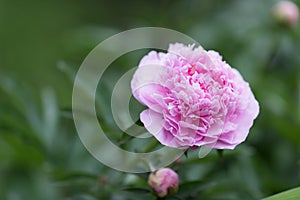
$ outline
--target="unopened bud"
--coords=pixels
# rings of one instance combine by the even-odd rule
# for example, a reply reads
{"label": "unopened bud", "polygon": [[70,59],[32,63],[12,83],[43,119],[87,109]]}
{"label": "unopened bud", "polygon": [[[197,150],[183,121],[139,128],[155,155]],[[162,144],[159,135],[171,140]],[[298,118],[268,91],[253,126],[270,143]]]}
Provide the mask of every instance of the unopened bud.
{"label": "unopened bud", "polygon": [[162,168],[158,170],[150,174],[150,175],[148,179],[148,184],[159,197],[164,197],[169,196],[176,193],[178,189],[179,179],[177,173],[172,170],[173,169],[167,168]]}
{"label": "unopened bud", "polygon": [[280,23],[288,26],[291,27],[295,26],[297,24],[299,16],[299,11],[298,6],[294,3],[290,1],[280,1],[274,6],[273,10],[273,14],[276,21]]}

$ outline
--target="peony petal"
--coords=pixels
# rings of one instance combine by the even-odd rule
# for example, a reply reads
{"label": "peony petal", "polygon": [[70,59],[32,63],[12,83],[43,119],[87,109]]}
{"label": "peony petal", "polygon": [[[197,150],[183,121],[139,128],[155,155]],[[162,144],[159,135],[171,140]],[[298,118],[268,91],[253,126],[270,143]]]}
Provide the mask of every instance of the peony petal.
{"label": "peony petal", "polygon": [[136,90],[135,91],[134,95],[137,100],[141,103],[145,105],[151,109],[156,112],[162,112],[164,106],[165,106],[163,101],[160,100],[163,98],[166,89],[160,85],[156,84],[150,84],[139,88]]}
{"label": "peony petal", "polygon": [[166,132],[163,126],[164,124],[164,120],[162,114],[155,112],[149,109],[147,109],[141,113],[140,118],[146,129],[164,145],[168,145],[171,144],[174,137],[170,132]]}
{"label": "peony petal", "polygon": [[253,95],[250,95],[250,100],[249,107],[245,110],[243,112],[239,113],[239,117],[234,121],[232,123],[236,124],[237,128],[234,130],[221,134],[218,141],[216,145],[216,148],[227,149],[232,149],[237,145],[244,141],[245,141],[246,138],[249,132],[250,127],[253,125],[253,121],[257,116],[259,112],[259,106]]}

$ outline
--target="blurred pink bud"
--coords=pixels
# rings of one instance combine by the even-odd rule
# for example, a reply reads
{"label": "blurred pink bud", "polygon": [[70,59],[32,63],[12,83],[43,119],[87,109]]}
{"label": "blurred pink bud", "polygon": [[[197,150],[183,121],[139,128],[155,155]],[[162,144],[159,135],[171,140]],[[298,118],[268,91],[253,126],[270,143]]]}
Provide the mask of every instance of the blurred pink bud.
{"label": "blurred pink bud", "polygon": [[280,1],[274,6],[273,11],[274,16],[277,21],[286,25],[290,27],[292,27],[296,25],[298,21],[299,15],[299,13],[298,6],[294,3],[290,1]]}
{"label": "blurred pink bud", "polygon": [[99,182],[100,184],[104,184],[104,185],[108,183],[108,177],[106,176],[100,176],[99,178]]}
{"label": "blurred pink bud", "polygon": [[150,174],[150,175],[148,179],[148,183],[149,185],[157,195],[157,196],[161,197],[165,197],[176,193],[178,189],[178,187],[179,181],[177,173],[172,170],[173,169],[167,168],[162,168]]}

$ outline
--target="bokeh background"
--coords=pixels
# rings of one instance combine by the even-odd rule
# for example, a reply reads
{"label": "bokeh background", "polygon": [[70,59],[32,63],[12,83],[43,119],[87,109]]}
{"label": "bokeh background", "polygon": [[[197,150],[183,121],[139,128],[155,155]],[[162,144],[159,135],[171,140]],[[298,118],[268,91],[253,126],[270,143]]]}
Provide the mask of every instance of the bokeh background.
{"label": "bokeh background", "polygon": [[[203,159],[198,159],[196,153],[191,152],[170,166],[180,175],[180,190],[174,199],[243,200],[259,199],[298,186],[300,181],[300,25],[290,28],[277,24],[272,15],[272,8],[277,0],[157,0],[147,1],[133,0],[129,1],[115,0],[106,1],[36,0],[19,1],[15,0],[0,0],[0,173],[0,199],[8,200],[57,199],[81,199],[85,200],[104,199],[155,199],[147,185],[147,174],[128,174],[115,171],[101,164],[90,155],[81,143],[74,126],[71,107],[71,99],[74,76],[84,58],[98,43],[110,36],[128,29],[147,26],[155,26],[173,29],[186,34],[198,41],[204,48],[218,50],[230,65],[238,69],[251,86],[260,104],[261,111],[246,141],[233,151],[225,150],[221,157],[215,150]],[[112,64],[99,85],[99,92],[97,96],[99,121],[105,128],[108,135],[117,145],[130,149],[135,140],[121,133],[115,125],[111,116],[110,103],[111,90],[120,76],[129,69],[137,65],[139,60],[149,50],[141,50],[123,56]],[[152,142],[147,147],[148,152],[160,146]],[[138,106],[131,106],[133,115],[138,116]],[[137,145],[134,150],[141,151],[141,147]],[[294,2],[300,5],[300,0]],[[132,105],[138,104],[132,100]]]}

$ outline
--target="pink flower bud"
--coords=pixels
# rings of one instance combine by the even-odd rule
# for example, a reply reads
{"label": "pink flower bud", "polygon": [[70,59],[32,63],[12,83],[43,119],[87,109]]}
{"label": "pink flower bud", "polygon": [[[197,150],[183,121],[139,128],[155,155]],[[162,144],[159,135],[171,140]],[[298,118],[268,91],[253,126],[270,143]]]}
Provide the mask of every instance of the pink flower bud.
{"label": "pink flower bud", "polygon": [[172,170],[173,169],[167,168],[162,168],[150,174],[149,178],[148,179],[148,183],[149,185],[157,195],[157,196],[161,197],[165,197],[176,193],[178,189],[178,185],[179,181],[177,173]]}
{"label": "pink flower bud", "polygon": [[104,185],[108,183],[108,177],[106,176],[100,176],[98,180],[100,184],[104,184]]}
{"label": "pink flower bud", "polygon": [[273,11],[274,16],[276,20],[280,23],[282,23],[290,27],[292,27],[296,25],[298,21],[299,15],[299,13],[298,6],[294,3],[290,1],[280,1],[274,6]]}

